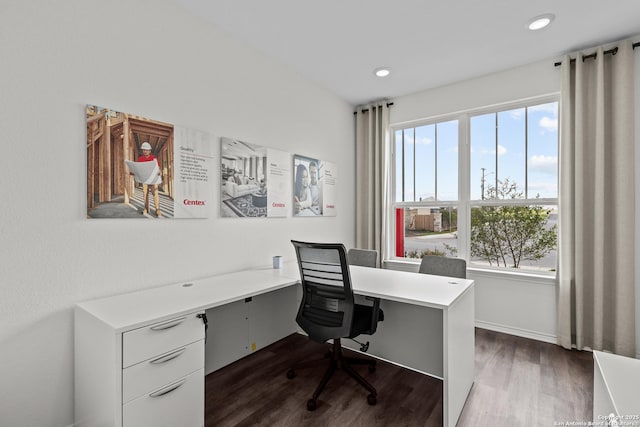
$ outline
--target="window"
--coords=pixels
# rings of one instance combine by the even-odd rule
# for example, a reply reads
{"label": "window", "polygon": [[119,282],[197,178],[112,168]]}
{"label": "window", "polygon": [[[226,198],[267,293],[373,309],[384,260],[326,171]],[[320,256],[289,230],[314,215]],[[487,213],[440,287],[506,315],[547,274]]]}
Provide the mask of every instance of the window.
{"label": "window", "polygon": [[445,254],[449,251],[457,251],[457,241],[455,234],[457,230],[458,184],[458,172],[459,120],[440,121],[416,127],[402,129],[395,132],[395,152],[403,155],[396,156],[396,224],[402,224],[401,229],[397,232],[396,255],[400,257],[420,258],[425,254]]}
{"label": "window", "polygon": [[558,104],[556,99],[547,98],[532,102],[512,104],[503,108],[469,112],[439,121],[426,121],[413,126],[394,129],[394,232],[396,258],[420,258],[426,254],[466,257],[470,267],[526,270],[532,272],[555,272],[557,239],[557,214]]}

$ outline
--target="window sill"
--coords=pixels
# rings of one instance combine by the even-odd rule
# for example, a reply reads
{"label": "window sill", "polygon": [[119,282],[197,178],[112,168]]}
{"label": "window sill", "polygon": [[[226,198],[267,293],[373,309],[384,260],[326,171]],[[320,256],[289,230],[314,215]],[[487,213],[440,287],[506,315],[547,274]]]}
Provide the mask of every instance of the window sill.
{"label": "window sill", "polygon": [[556,286],[556,277],[555,272],[548,274],[542,274],[531,272],[519,272],[507,270],[487,269],[475,267],[469,267],[467,270],[469,274],[474,277],[491,277],[514,280],[529,282],[529,283],[533,282],[552,286]]}
{"label": "window sill", "polygon": [[[552,286],[556,286],[556,277],[555,273],[545,274],[539,274],[531,272],[520,272],[505,270],[490,269],[474,267],[467,267],[468,274],[471,278],[480,277],[492,277],[504,279],[508,278],[512,280],[524,281],[529,283],[533,282]],[[420,262],[395,259],[383,260],[383,266],[390,269],[413,272],[417,272],[419,268]]]}

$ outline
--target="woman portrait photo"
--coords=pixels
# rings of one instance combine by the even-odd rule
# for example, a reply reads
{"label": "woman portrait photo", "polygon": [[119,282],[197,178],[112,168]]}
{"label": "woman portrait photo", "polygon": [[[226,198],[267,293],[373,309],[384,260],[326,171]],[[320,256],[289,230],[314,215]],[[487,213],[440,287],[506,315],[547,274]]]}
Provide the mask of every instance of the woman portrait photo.
{"label": "woman portrait photo", "polygon": [[311,158],[295,155],[294,158],[294,168],[293,211],[293,216],[315,216],[322,215],[321,207],[320,203],[321,199],[321,188],[319,184],[319,161]]}

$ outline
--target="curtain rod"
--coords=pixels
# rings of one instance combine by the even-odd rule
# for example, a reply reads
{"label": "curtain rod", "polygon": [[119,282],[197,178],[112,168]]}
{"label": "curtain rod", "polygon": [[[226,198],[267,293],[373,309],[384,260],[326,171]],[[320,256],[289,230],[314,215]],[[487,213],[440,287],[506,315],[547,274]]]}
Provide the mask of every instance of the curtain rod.
{"label": "curtain rod", "polygon": [[[390,102],[385,105],[388,107],[392,106],[395,104],[392,102]],[[368,109],[363,109],[362,108],[361,113],[364,113],[368,111],[370,109],[366,108]],[[354,111],[353,115],[354,114],[355,116],[358,112],[359,111]]]}
{"label": "curtain rod", "polygon": [[[617,47],[610,49],[603,52],[605,54],[611,54],[615,55],[618,51],[618,47]],[[586,59],[592,58],[596,58],[597,53],[591,53],[593,54],[583,56],[583,61]],[[639,46],[640,46],[640,42],[636,42],[638,43],[633,43],[632,47],[634,49]],[[554,65],[556,67],[560,66],[562,63],[560,60],[559,62],[555,62]],[[570,63],[575,63],[576,59],[572,58],[571,60],[570,58]]]}

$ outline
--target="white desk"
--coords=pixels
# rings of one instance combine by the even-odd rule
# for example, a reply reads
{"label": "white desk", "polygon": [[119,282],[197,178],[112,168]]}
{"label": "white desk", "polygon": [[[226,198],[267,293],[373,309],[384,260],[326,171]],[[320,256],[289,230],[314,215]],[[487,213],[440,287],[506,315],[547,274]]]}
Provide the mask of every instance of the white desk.
{"label": "white desk", "polygon": [[[294,285],[298,282],[293,269],[276,270],[271,268],[263,268],[238,272],[182,282],[182,283],[108,297],[79,303],[76,309],[88,312],[113,328],[115,332],[122,332],[186,314],[201,311]],[[184,284],[192,284],[185,288]],[[286,268],[292,267],[287,263]]]}
{"label": "white desk", "polygon": [[475,320],[474,281],[383,269],[351,266],[350,270],[354,292],[360,295],[381,298],[381,307],[385,313],[385,320],[379,324],[375,334],[366,338],[370,343],[369,353],[384,359],[442,379],[443,383],[443,426],[455,426],[474,380],[475,348],[474,324]]}
{"label": "white desk", "polygon": [[[152,325],[157,325],[172,319],[192,316],[210,309],[219,310],[253,297],[276,295],[278,300],[267,301],[262,310],[256,310],[259,337],[249,337],[253,352],[295,331],[296,291],[299,275],[296,263],[286,263],[281,271],[268,268],[250,270],[190,281],[187,287],[183,283],[84,302],[77,305],[75,311],[75,394],[76,425],[126,426],[123,391],[123,381],[125,369],[123,342]],[[474,281],[360,267],[350,267],[354,292],[360,295],[380,298],[386,321],[379,323],[377,333],[367,339],[371,342],[369,354],[443,379],[443,420],[445,426],[455,426],[473,382],[474,368]],[[234,328],[223,321],[213,324],[210,317],[209,323],[214,329]],[[210,336],[206,353],[218,338]],[[198,368],[191,376],[204,376],[204,371]],[[202,345],[195,336],[191,345]]]}
{"label": "white desk", "polygon": [[[75,309],[75,426],[131,427],[152,426],[200,426],[204,419],[204,392],[205,358],[215,357],[229,364],[229,351],[239,358],[251,351],[244,350],[249,339],[259,349],[296,331],[295,318],[296,288],[297,280],[279,270],[264,268],[216,276],[79,303]],[[168,373],[139,373],[133,368],[184,347],[186,356],[192,359],[186,366],[179,366],[184,356],[177,357],[162,365],[154,364],[156,370],[168,369]],[[144,402],[143,398],[163,385],[167,385],[180,378],[189,378],[188,382],[175,390]],[[183,319],[180,325],[156,332],[157,338],[144,335],[145,331],[169,321]],[[253,324],[247,323],[247,305],[244,298],[260,299]],[[195,317],[209,309],[209,338],[205,351],[203,322]],[[146,388],[129,392],[128,382],[142,382]],[[164,376],[168,381],[158,385],[151,376]],[[191,357],[192,347],[199,347],[199,357]],[[180,417],[180,412],[196,413],[197,417]],[[144,418],[142,412],[158,414]],[[274,293],[281,301],[273,301]],[[146,348],[153,349],[147,354],[143,353]],[[214,345],[222,340],[226,345]]]}
{"label": "white desk", "polygon": [[[640,382],[640,360],[598,351],[593,351],[594,363],[594,382],[593,411],[594,425],[629,426],[640,426],[640,399],[638,389]],[[611,424],[604,424],[607,420]]]}

